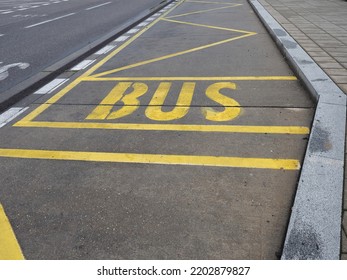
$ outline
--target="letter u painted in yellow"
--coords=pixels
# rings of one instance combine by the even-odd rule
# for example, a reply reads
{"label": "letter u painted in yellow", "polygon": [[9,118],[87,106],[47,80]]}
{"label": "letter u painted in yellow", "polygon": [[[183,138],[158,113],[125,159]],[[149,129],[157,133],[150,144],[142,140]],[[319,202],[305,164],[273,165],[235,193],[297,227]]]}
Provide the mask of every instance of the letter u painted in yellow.
{"label": "letter u painted in yellow", "polygon": [[160,83],[149,104],[145,112],[146,116],[150,119],[158,121],[167,121],[179,119],[183,117],[188,113],[189,109],[193,96],[195,87],[195,83],[191,82],[184,82],[181,90],[179,94],[177,102],[175,106],[171,111],[167,112],[162,112],[162,107],[169,92],[172,84],[173,83],[167,82]]}
{"label": "letter u painted in yellow", "polygon": [[220,90],[224,89],[228,89],[235,90],[237,84],[229,82],[221,82],[219,83],[215,83],[209,86],[206,91],[206,96],[210,98],[211,100],[216,102],[224,106],[224,111],[216,111],[212,108],[202,108],[202,112],[207,120],[220,122],[221,121],[229,121],[237,117],[241,113],[240,105],[237,101],[220,93]]}
{"label": "letter u painted in yellow", "polygon": [[[131,114],[139,108],[140,103],[138,98],[146,93],[149,87],[143,83],[119,82],[110,92],[86,119],[93,120],[116,119],[126,116]],[[117,110],[112,111],[114,104],[120,101],[125,105]],[[131,86],[133,91],[128,94],[124,95],[124,94]]]}

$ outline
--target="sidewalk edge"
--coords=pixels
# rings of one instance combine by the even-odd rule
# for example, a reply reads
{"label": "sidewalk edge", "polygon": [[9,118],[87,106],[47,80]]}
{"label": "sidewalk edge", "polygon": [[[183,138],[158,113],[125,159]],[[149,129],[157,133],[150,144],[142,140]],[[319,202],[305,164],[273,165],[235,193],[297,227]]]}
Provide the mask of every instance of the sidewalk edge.
{"label": "sidewalk edge", "polygon": [[254,10],[288,61],[291,66],[317,103],[317,107],[305,156],[287,232],[282,255],[282,260],[293,259],[340,259],[340,248],[344,170],[345,137],[346,121],[346,96],[340,89],[285,30],[265,9],[257,0],[248,0]]}
{"label": "sidewalk edge", "polygon": [[34,91],[57,76],[70,68],[110,42],[117,37],[124,33],[143,20],[174,1],[175,0],[163,0],[160,4],[144,11],[126,22],[100,38],[94,41],[50,66],[6,91],[0,94],[0,112],[4,111],[8,108],[27,96]]}

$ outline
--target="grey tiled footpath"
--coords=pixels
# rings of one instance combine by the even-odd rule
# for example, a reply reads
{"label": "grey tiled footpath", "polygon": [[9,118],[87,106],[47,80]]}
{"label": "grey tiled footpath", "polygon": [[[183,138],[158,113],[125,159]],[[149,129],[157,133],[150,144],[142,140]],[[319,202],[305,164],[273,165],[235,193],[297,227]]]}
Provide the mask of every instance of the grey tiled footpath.
{"label": "grey tiled footpath", "polygon": [[292,0],[260,0],[260,2],[268,11],[305,50],[338,85],[346,94],[347,91],[347,2],[343,0],[308,0],[304,1]]}
{"label": "grey tiled footpath", "polygon": [[[300,45],[325,72],[340,88],[345,93],[347,93],[347,1],[341,0],[308,0],[304,1],[292,0],[258,0],[264,7]],[[346,177],[347,171],[345,166],[345,183],[341,236],[341,259],[347,260],[347,204]]]}

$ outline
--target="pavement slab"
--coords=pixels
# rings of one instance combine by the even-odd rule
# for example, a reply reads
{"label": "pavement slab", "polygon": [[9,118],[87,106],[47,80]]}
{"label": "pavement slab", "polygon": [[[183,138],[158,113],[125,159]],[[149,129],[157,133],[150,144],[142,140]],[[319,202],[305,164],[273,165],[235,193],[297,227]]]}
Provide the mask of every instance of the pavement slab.
{"label": "pavement slab", "polygon": [[[321,76],[318,71],[314,71],[308,72],[301,77],[306,85],[323,106],[325,118],[329,115],[328,113],[330,104],[338,104],[342,105],[338,111],[331,110],[331,119],[330,124],[325,124],[332,130],[338,131],[345,130],[346,110],[346,103],[341,99],[332,99],[331,92],[337,92],[335,83],[339,86],[342,92],[346,93],[346,65],[344,62],[346,55],[346,42],[344,34],[346,34],[346,2],[337,0],[328,1],[324,0],[302,2],[294,0],[285,1],[279,0],[260,0],[260,2],[265,8],[300,46],[307,52],[318,65],[316,68],[324,70],[327,75],[327,80],[331,80],[336,83],[329,82],[326,87],[322,85],[314,85],[311,73],[317,76]],[[336,209],[330,218],[338,219],[338,224],[344,214],[338,214],[340,206],[336,204],[341,202],[335,199]],[[342,248],[346,247],[345,231],[341,230],[342,241],[341,242]],[[333,157],[345,158],[343,151],[337,151]],[[335,174],[342,174],[340,169],[341,161],[334,164],[337,169]],[[340,150],[343,150],[344,141],[339,140],[334,143],[341,146]],[[295,66],[300,73],[305,72],[305,67],[299,67]],[[334,247],[330,245],[326,246],[327,252]],[[313,185],[316,183],[310,181],[304,185]],[[334,259],[339,253],[335,248]],[[342,206],[346,209],[346,197]],[[321,111],[322,106],[318,105],[318,111]],[[311,205],[304,207],[315,209]],[[343,253],[340,258],[345,259],[345,255]],[[301,256],[305,259],[311,255]],[[339,231],[339,226],[337,226],[335,232]],[[330,94],[326,91],[330,87]],[[344,175],[344,185],[346,181],[346,177]],[[319,91],[323,93],[316,96]],[[334,244],[339,244],[337,239]],[[305,158],[305,162],[311,162]],[[320,163],[325,164],[323,159]],[[314,196],[318,197],[315,191]],[[325,258],[329,258],[327,254]],[[333,246],[336,248],[340,246]],[[325,163],[329,166],[328,162]]]}

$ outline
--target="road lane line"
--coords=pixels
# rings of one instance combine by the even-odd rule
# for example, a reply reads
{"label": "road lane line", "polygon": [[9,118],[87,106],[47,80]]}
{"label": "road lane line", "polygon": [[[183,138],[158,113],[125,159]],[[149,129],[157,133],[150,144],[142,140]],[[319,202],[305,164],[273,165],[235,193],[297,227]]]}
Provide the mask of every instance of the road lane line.
{"label": "road lane line", "polygon": [[138,32],[140,30],[138,29],[132,29],[127,32],[129,34],[133,34]]}
{"label": "road lane line", "polygon": [[88,10],[88,11],[93,9],[101,7],[112,3],[113,2],[107,2],[105,3],[91,7],[84,9],[87,10]]}
{"label": "road lane line", "polygon": [[302,135],[308,135],[310,131],[309,127],[297,126],[264,126],[220,125],[203,125],[171,124],[152,124],[130,123],[105,123],[83,122],[50,122],[25,120],[26,116],[24,119],[17,122],[12,126],[19,127],[35,127],[58,128],[89,129],[98,129],[121,130],[135,130],[158,131],[175,131],[198,132],[207,132],[230,133],[243,133],[266,134],[279,134]]}
{"label": "road lane line", "polygon": [[139,24],[138,23],[138,27],[142,27],[146,26],[151,22],[143,22]]}
{"label": "road lane line", "polygon": [[10,223],[5,213],[2,205],[0,203],[0,260],[23,260],[25,259],[22,252],[17,240]]}
{"label": "road lane line", "polygon": [[44,86],[35,92],[33,93],[36,94],[46,94],[50,93],[69,80],[70,79],[67,79],[57,78]]}
{"label": "road lane line", "polygon": [[181,17],[189,15],[198,14],[206,13],[212,11],[224,9],[238,7],[236,6],[241,6],[244,4],[233,4],[235,5],[230,5],[216,8],[204,10],[196,11],[188,13],[180,14],[167,17],[169,19],[175,18],[177,17]]}
{"label": "road lane line", "polygon": [[82,78],[82,81],[130,81],[128,80],[135,81],[297,81],[297,77],[293,76],[234,76],[226,77],[228,76],[222,77],[182,77],[184,76],[178,77],[97,77],[90,76]]}
{"label": "road lane line", "polygon": [[116,47],[116,45],[108,45],[98,51],[94,53],[97,55],[100,55],[108,53],[110,51]]}
{"label": "road lane line", "polygon": [[41,22],[31,25],[25,27],[23,27],[27,29],[30,28],[35,27],[43,24],[50,23],[50,22],[58,20],[64,18],[74,15],[75,15],[75,13],[71,13],[66,15],[65,15],[55,18],[45,21]]}
{"label": "road lane line", "polygon": [[24,107],[14,107],[12,108],[11,108],[0,115],[0,128],[1,128],[7,124],[22,113],[28,109],[28,107],[22,108]]}
{"label": "road lane line", "polygon": [[71,70],[73,71],[77,71],[82,70],[86,68],[90,65],[94,63],[97,60],[85,60],[81,62],[70,69]]}
{"label": "road lane line", "polygon": [[181,165],[204,166],[218,167],[241,168],[271,169],[280,170],[300,170],[300,161],[293,159],[256,158],[229,157],[209,156],[179,155],[155,154],[114,153],[100,152],[63,151],[51,150],[8,149],[0,149],[0,157],[31,159],[62,160],[77,161],[100,162],[125,163],[159,164],[164,165]]}
{"label": "road lane line", "polygon": [[213,43],[186,50],[155,58],[143,61],[129,65],[125,66],[119,68],[106,71],[101,73],[90,75],[91,77],[95,77],[97,78],[108,75],[116,73],[121,71],[126,70],[145,65],[160,61],[190,53],[202,50],[223,44],[231,42],[237,40],[255,35],[257,33],[250,32],[243,35],[236,37],[231,38]]}
{"label": "road lane line", "polygon": [[130,37],[128,36],[121,36],[115,40],[113,41],[116,42],[122,42],[128,39]]}

